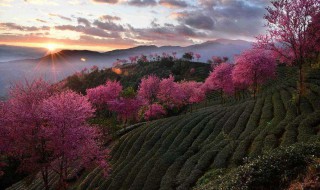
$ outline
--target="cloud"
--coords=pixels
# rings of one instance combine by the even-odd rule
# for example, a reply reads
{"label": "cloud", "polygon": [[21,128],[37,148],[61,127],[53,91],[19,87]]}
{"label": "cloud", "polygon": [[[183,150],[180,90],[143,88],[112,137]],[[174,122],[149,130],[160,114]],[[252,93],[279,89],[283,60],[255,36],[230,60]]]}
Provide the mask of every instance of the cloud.
{"label": "cloud", "polygon": [[193,38],[194,39],[204,39],[208,37],[206,33],[200,32],[197,31],[187,26],[181,24],[179,25],[165,24],[164,26],[160,26],[149,28],[145,28],[139,29],[131,28],[131,33],[133,34],[132,38],[147,41],[151,44],[162,45],[175,44],[182,44],[187,45],[191,43]]}
{"label": "cloud", "polygon": [[120,17],[116,16],[107,15],[104,15],[100,16],[101,21],[102,20],[111,21],[119,21],[122,19]]}
{"label": "cloud", "polygon": [[59,26],[55,26],[55,29],[60,30],[68,30],[81,33],[87,35],[95,36],[99,37],[108,38],[118,38],[120,37],[119,34],[115,33],[110,33],[98,28],[92,27],[87,27],[80,25],[76,26],[70,25],[61,25]]}
{"label": "cloud", "polygon": [[36,21],[44,23],[47,23],[47,21],[40,19],[35,19]]}
{"label": "cloud", "polygon": [[46,30],[50,30],[50,27],[46,26],[39,27],[31,26],[24,26],[18,25],[14,23],[0,23],[0,29],[8,30],[12,30],[27,31],[35,31]]}
{"label": "cloud", "polygon": [[1,6],[6,7],[12,7],[11,2],[12,4],[13,0],[0,0],[0,8]]}
{"label": "cloud", "polygon": [[185,1],[181,0],[160,0],[159,3],[160,5],[170,8],[184,8],[188,6],[188,5]]}
{"label": "cloud", "polygon": [[102,3],[115,4],[116,4],[120,1],[116,0],[93,0],[93,2]]}
{"label": "cloud", "polygon": [[121,25],[116,24],[110,21],[102,22],[98,20],[95,20],[93,23],[93,25],[97,26],[100,29],[111,31],[118,31],[116,32],[124,31],[124,27]]}
{"label": "cloud", "polygon": [[157,2],[154,0],[129,0],[128,3],[129,5],[136,6],[140,6],[138,7],[145,6],[153,6],[157,5]]}
{"label": "cloud", "polygon": [[96,48],[97,46],[101,47],[105,47],[107,49],[122,48],[126,48],[134,46],[138,44],[139,43],[134,40],[125,38],[109,39],[101,38],[96,38],[91,36],[83,35],[78,38],[80,39],[71,40],[73,39],[64,39],[50,38],[46,37],[27,34],[25,35],[20,34],[10,35],[6,35],[0,34],[0,43],[6,44],[11,43],[36,43],[43,44],[44,42],[48,42],[48,41],[52,43],[76,46],[91,46],[92,48]]}
{"label": "cloud", "polygon": [[79,17],[78,19],[77,17],[77,20],[78,24],[82,24],[87,27],[90,27],[91,25],[91,24],[87,19]]}
{"label": "cloud", "polygon": [[56,6],[59,4],[51,0],[24,0],[24,2],[38,5],[52,5]]}
{"label": "cloud", "polygon": [[214,38],[218,38],[222,37],[229,38],[252,38],[260,33],[265,29],[263,27],[264,23],[263,16],[265,13],[265,7],[269,5],[269,0],[257,0],[253,1],[245,0],[198,0],[199,6],[192,9],[187,10],[178,12],[172,12],[170,16],[171,18],[175,19],[180,23],[186,25],[195,29],[199,29],[206,30],[208,34]]}
{"label": "cloud", "polygon": [[72,21],[72,19],[58,14],[49,13],[49,16],[53,17],[57,17],[63,19],[63,20]]}
{"label": "cloud", "polygon": [[197,29],[212,30],[214,27],[214,23],[211,17],[196,13],[191,13],[193,14],[184,14],[184,15],[179,17],[178,20],[183,23],[189,26]]}

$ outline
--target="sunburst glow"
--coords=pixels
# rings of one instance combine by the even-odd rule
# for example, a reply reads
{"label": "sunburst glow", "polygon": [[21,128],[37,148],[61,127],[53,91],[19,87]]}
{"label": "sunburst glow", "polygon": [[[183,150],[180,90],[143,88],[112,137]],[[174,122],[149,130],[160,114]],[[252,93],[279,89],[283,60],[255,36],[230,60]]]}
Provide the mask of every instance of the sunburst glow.
{"label": "sunburst glow", "polygon": [[49,52],[53,52],[57,50],[57,45],[55,44],[50,43],[46,45],[46,49],[47,48]]}

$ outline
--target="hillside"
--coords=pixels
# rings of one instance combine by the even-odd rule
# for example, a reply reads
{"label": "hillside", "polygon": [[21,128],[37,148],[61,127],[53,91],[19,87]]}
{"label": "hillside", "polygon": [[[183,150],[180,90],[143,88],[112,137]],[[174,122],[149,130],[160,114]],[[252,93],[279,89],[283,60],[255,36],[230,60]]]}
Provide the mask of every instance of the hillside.
{"label": "hillside", "polygon": [[[177,57],[179,58],[186,52],[196,52],[201,54],[200,62],[205,62],[213,56],[226,56],[231,59],[234,55],[240,53],[251,46],[251,42],[238,40],[217,39],[217,40],[191,46],[182,47],[178,46],[164,46],[158,47],[153,45],[151,46],[138,46],[126,49],[119,49],[101,53],[100,52],[83,50],[62,50],[59,52],[47,55],[47,52],[42,52],[32,54],[27,47],[27,49],[23,49],[12,46],[0,46],[0,96],[6,96],[10,85],[13,82],[26,79],[31,80],[41,77],[50,82],[57,82],[85,68],[90,68],[95,65],[101,68],[110,68],[117,59],[128,59],[129,56],[139,56],[142,54],[149,56],[149,54],[155,54],[162,55],[163,52],[170,54],[173,52],[177,52]],[[8,58],[1,54],[12,55],[12,57]],[[30,49],[36,52],[39,50]]]}
{"label": "hillside", "polygon": [[66,82],[65,86],[75,91],[85,94],[86,89],[95,87],[99,85],[104,84],[107,79],[112,80],[119,80],[124,87],[130,87],[137,88],[141,79],[145,76],[153,74],[161,78],[166,78],[170,75],[173,75],[177,81],[186,80],[204,81],[207,77],[211,68],[210,64],[203,63],[199,62],[194,62],[178,60],[179,61],[162,60],[164,61],[156,61],[149,63],[130,64],[99,70],[95,70],[90,72],[86,72],[81,75],[74,75],[70,76],[65,80]]}
{"label": "hillside", "polygon": [[[308,92],[301,105],[302,115],[296,115],[296,109],[291,102],[294,97],[296,80],[295,76],[296,68],[279,67],[277,79],[264,86],[256,100],[249,98],[238,101],[230,101],[224,105],[218,104],[204,108],[194,112],[150,122],[122,136],[115,144],[112,150],[112,175],[107,179],[103,176],[103,172],[97,168],[83,172],[79,179],[73,183],[73,189],[189,189],[194,186],[198,179],[208,171],[223,168],[231,168],[243,164],[243,157],[254,158],[269,150],[288,146],[300,142],[311,142],[319,139],[320,115],[320,70],[312,70],[306,77]],[[27,189],[42,189],[41,180],[35,180]],[[7,189],[25,189],[22,181]],[[56,177],[52,176],[51,184],[55,184]]]}

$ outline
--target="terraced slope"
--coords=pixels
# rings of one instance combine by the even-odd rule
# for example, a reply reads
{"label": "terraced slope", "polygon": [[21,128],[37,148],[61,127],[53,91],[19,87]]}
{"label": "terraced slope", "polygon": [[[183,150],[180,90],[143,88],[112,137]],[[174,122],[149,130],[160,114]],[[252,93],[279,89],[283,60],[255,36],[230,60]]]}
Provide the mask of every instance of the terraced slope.
{"label": "terraced slope", "polygon": [[[243,163],[243,157],[254,157],[267,150],[300,142],[307,142],[319,138],[320,128],[320,70],[310,72],[307,79],[307,94],[301,106],[302,114],[298,115],[292,102],[295,92],[295,86],[294,69],[280,69],[279,77],[264,88],[256,100],[249,98],[240,102],[232,102],[222,105],[217,104],[192,113],[155,121],[138,128],[121,137],[114,147],[112,152],[113,156],[112,160],[113,170],[112,174],[107,180],[100,169],[96,168],[83,174],[73,185],[73,189],[108,189],[113,190],[124,189],[139,190],[143,189],[147,190],[160,189],[166,190],[171,189],[190,189],[205,172],[212,168],[222,168],[236,166]],[[9,189],[22,189],[25,185],[21,182]],[[42,189],[41,184],[37,183],[32,189]]]}

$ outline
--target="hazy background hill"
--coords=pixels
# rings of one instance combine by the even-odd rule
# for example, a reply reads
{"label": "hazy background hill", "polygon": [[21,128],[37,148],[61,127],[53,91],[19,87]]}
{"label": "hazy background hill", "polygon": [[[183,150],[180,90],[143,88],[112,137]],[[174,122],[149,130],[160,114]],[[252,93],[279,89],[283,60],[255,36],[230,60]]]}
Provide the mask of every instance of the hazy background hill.
{"label": "hazy background hill", "polygon": [[[107,68],[112,67],[112,63],[119,59],[126,59],[130,56],[143,54],[148,55],[152,53],[162,54],[164,52],[168,53],[177,52],[177,57],[181,57],[183,53],[192,51],[193,52],[200,53],[203,57],[198,61],[205,62],[213,56],[226,56],[232,59],[235,54],[239,54],[243,50],[247,49],[251,46],[251,42],[241,40],[237,40],[217,39],[219,40],[210,41],[200,44],[193,45],[185,47],[175,46],[166,46],[158,47],[153,45],[149,46],[139,46],[127,49],[110,51],[101,53],[99,52],[84,50],[64,50],[52,55],[46,55],[47,50],[38,48],[29,48],[0,45],[0,97],[6,95],[7,90],[11,83],[25,78],[30,79],[41,77],[48,81],[55,82],[60,80],[84,68],[89,68],[95,65],[101,68]],[[86,61],[80,60],[85,57]]]}

